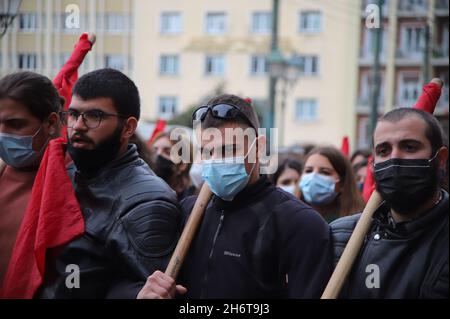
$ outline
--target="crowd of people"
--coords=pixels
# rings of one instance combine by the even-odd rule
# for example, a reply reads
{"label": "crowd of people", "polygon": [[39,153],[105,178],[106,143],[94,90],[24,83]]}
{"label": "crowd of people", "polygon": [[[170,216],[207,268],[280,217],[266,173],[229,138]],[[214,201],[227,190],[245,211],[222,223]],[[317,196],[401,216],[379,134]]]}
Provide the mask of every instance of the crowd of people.
{"label": "crowd of people", "polygon": [[[375,211],[370,230],[340,296],[344,298],[448,298],[448,195],[446,187],[448,148],[441,126],[432,114],[412,108],[396,108],[379,119],[373,137],[374,150],[356,150],[351,157],[332,145],[315,145],[307,153],[282,159],[272,175],[261,174],[259,159],[265,151],[266,138],[258,134],[259,120],[250,100],[229,94],[213,97],[193,113],[199,153],[207,157],[194,161],[196,151],[187,135],[173,140],[171,131],[161,132],[149,143],[136,135],[140,112],[139,92],[132,80],[116,69],[100,69],[85,74],[75,83],[69,108],[63,109],[63,102],[49,78],[32,72],[18,72],[0,78],[0,194],[0,296],[6,298],[21,296],[28,287],[9,287],[14,271],[19,238],[27,238],[33,230],[21,225],[29,210],[33,187],[47,148],[67,130],[63,147],[66,152],[65,165],[82,214],[84,231],[62,245],[45,249],[45,271],[31,298],[320,298],[365,205],[362,194],[367,172],[372,170],[376,189],[383,198],[383,204]],[[176,281],[164,272],[204,182],[214,192]],[[81,285],[74,287],[67,284],[67,265],[78,265]],[[379,270],[378,285],[367,285],[367,265],[376,265]],[[229,139],[225,132],[236,128],[253,132],[246,139]],[[217,129],[219,138],[205,138],[200,132],[206,129]],[[187,148],[189,161],[177,160]]]}

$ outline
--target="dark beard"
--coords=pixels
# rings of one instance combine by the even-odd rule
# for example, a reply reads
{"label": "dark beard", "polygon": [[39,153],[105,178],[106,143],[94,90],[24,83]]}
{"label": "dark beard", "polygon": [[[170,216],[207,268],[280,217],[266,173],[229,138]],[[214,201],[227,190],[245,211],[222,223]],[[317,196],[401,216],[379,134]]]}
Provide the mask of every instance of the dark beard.
{"label": "dark beard", "polygon": [[379,193],[389,206],[390,208],[400,215],[407,216],[414,212],[428,202],[438,190],[439,173],[439,169],[437,165],[433,163],[430,172],[429,179],[429,183],[427,187],[420,188],[415,191],[411,192],[407,185],[402,189],[398,189],[394,192],[389,194],[385,193],[376,183],[376,188]]}
{"label": "dark beard", "polygon": [[119,153],[120,147],[120,139],[123,126],[119,125],[111,135],[97,145],[94,149],[90,150],[82,149],[73,147],[68,137],[67,150],[71,157],[77,169],[78,170],[84,173],[91,174],[99,169],[107,163],[115,159]]}

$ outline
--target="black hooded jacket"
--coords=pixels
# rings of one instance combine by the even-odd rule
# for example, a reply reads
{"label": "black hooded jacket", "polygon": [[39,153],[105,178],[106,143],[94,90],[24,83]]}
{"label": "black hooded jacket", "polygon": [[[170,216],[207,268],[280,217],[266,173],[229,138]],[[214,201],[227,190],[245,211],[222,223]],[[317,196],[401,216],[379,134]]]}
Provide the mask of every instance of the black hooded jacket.
{"label": "black hooded jacket", "polygon": [[[230,202],[223,201],[216,196],[210,201],[201,224],[180,273],[179,283],[189,289],[185,298],[319,298],[330,276],[332,267],[332,253],[328,225],[317,212],[293,196],[272,185],[266,177],[262,177],[255,183],[248,186]],[[187,217],[192,209],[197,197],[189,197],[182,202],[182,208]]]}

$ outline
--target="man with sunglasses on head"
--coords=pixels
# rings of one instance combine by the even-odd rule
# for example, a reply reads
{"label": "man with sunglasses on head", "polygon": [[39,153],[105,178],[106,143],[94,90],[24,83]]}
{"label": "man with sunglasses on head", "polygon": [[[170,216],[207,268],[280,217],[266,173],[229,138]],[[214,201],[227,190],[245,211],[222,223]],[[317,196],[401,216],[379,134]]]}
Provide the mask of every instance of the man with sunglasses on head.
{"label": "man with sunglasses on head", "polygon": [[[319,298],[331,274],[332,256],[328,225],[317,212],[293,196],[274,186],[265,175],[261,175],[259,160],[264,151],[266,139],[258,134],[259,123],[255,111],[250,102],[233,95],[222,95],[212,99],[194,113],[195,130],[200,142],[203,162],[203,177],[214,194],[207,207],[202,221],[181,270],[178,286],[170,277],[159,271],[149,277],[146,284],[139,293],[138,298],[172,298],[179,294],[185,294],[185,298]],[[181,203],[187,219],[197,197],[189,197]],[[228,132],[233,129],[254,133],[238,139]],[[213,129],[220,134],[211,139],[207,129]]]}
{"label": "man with sunglasses on head", "polygon": [[[135,298],[147,277],[156,270],[165,268],[178,239],[181,216],[175,193],[158,177],[138,155],[136,146],[128,142],[136,129],[140,114],[140,102],[138,90],[134,83],[121,72],[111,69],[101,69],[86,74],[79,79],[74,86],[72,100],[68,110],[61,113],[62,122],[67,126],[68,138],[67,150],[73,160],[73,164],[68,169],[85,221],[85,234],[65,245],[48,252],[47,266],[44,283],[37,294],[41,298]],[[74,265],[78,271],[78,288],[67,284],[75,274],[66,267]],[[126,283],[126,289],[121,289],[121,283]]]}

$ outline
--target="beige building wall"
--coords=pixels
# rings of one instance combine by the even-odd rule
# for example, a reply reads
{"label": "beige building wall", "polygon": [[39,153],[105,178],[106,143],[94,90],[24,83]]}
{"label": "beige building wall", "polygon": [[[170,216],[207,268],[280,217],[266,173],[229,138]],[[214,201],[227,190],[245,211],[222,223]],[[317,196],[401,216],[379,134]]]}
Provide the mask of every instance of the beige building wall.
{"label": "beige building wall", "polygon": [[[51,78],[55,76],[62,65],[67,59],[79,37],[84,32],[95,32],[97,36],[97,41],[93,49],[87,56],[80,68],[79,74],[98,68],[108,66],[114,66],[130,75],[132,66],[132,45],[131,41],[132,23],[132,7],[134,0],[24,0],[21,5],[19,13],[12,26],[0,41],[1,67],[0,76],[20,69],[33,71],[47,75]],[[67,14],[66,9],[74,5],[79,9],[80,17],[80,25],[70,29],[64,27]],[[36,61],[29,65],[21,66],[19,54],[35,55]],[[23,28],[21,21],[21,15],[34,15],[35,22],[26,24],[32,28]],[[114,16],[112,23],[105,23],[109,16]]]}
{"label": "beige building wall", "polygon": [[[251,97],[255,100],[268,99],[268,75],[256,76],[250,75],[250,54],[267,54],[270,46],[270,34],[256,35],[250,32],[252,11],[271,11],[272,0],[249,1],[245,0],[212,1],[208,0],[174,1],[153,1],[137,0],[134,7],[135,27],[133,34],[135,68],[132,75],[141,91],[144,119],[153,120],[158,117],[158,100],[160,96],[177,96],[180,111],[199,103],[219,85],[225,83],[225,92]],[[287,93],[285,119],[280,118],[280,100],[277,101],[277,123],[283,122],[285,130],[285,144],[302,143],[329,143],[339,146],[343,136],[348,134],[353,144],[355,129],[354,101],[356,86],[358,44],[361,1],[349,0],[330,1],[326,0],[309,1],[305,0],[280,0],[280,47],[284,55],[296,53],[317,55],[319,59],[319,73],[315,76],[301,76],[293,89]],[[322,12],[322,30],[316,34],[301,35],[299,31],[299,15],[302,10],[313,10]],[[223,35],[205,35],[205,14],[212,11],[227,12],[227,32]],[[182,32],[176,35],[165,35],[160,32],[161,12],[182,12]],[[295,120],[295,107],[296,101],[303,98],[317,99],[317,119],[310,121]],[[204,58],[207,53],[220,53],[225,55],[225,74],[221,76],[205,76]],[[161,54],[180,54],[180,71],[178,76],[159,76],[159,58]]]}

